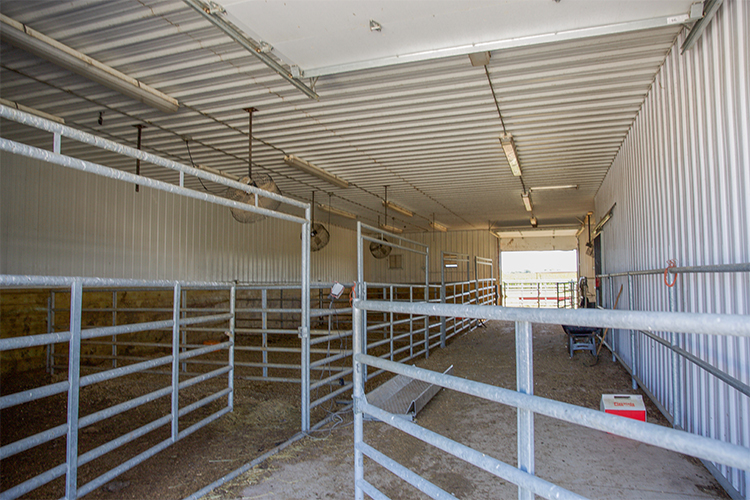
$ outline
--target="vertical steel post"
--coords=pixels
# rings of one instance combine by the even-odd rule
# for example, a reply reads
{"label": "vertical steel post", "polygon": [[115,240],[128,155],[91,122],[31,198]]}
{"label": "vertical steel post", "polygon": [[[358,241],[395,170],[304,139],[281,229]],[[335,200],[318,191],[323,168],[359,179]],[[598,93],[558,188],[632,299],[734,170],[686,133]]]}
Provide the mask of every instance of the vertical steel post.
{"label": "vertical steel post", "polygon": [[82,282],[76,279],[71,286],[70,299],[70,330],[71,336],[69,344],[68,367],[68,378],[67,427],[66,456],[66,472],[65,495],[66,500],[72,500],[77,498],[78,439],[80,384],[81,337],[82,295]]}
{"label": "vertical steel post", "polygon": [[[368,315],[367,311],[362,311],[362,320],[363,324],[362,337],[362,347],[361,345],[362,352],[366,354],[368,351],[368,335],[369,331],[368,322]],[[368,284],[363,282],[361,286],[362,290],[361,298],[366,301],[368,294]],[[368,377],[368,367],[365,365],[362,366],[364,380],[366,381]]]}
{"label": "vertical steel post", "polygon": [[[50,313],[50,333],[55,332],[56,318],[56,292],[51,290]],[[49,357],[50,361],[49,372],[53,376],[55,372],[55,344],[51,343],[49,346]]]}
{"label": "vertical steel post", "polygon": [[[47,300],[47,333],[53,333],[53,315],[52,308],[54,293],[52,290]],[[55,343],[51,343],[46,345],[46,369],[47,373],[52,373],[52,349]]]}
{"label": "vertical steel post", "polygon": [[268,354],[267,350],[268,346],[268,336],[267,332],[268,324],[268,315],[267,311],[268,303],[268,292],[267,288],[263,288],[261,292],[262,324],[262,365],[263,363],[262,374],[263,378],[268,378]]}
{"label": "vertical steel post", "polygon": [[[389,316],[389,322],[390,344],[390,360],[393,361],[394,359],[394,313],[390,311]],[[390,295],[390,301],[393,302],[394,288],[392,284],[389,289]]]}
{"label": "vertical steel post", "polygon": [[[117,292],[113,290],[112,295],[112,326],[117,326]],[[113,358],[112,363],[112,368],[117,368],[117,356],[118,352],[116,343],[117,339],[116,335],[113,335],[112,338],[113,345],[111,350]]]}
{"label": "vertical steel post", "polygon": [[302,240],[301,247],[302,251],[301,264],[302,273],[301,288],[301,324],[300,328],[301,348],[301,414],[302,422],[301,429],[304,433],[310,429],[310,306],[310,272],[311,212],[312,208],[308,205],[305,209],[305,221],[302,225]]}
{"label": "vertical steel post", "polygon": [[[429,247],[425,247],[425,276],[424,299],[425,303],[429,303]],[[429,316],[425,316],[424,320],[425,336],[425,358],[429,358],[430,346],[430,339]]]}
{"label": "vertical steel post", "polygon": [[61,154],[61,137],[62,137],[60,133],[54,133],[53,136],[53,152],[59,154]]}
{"label": "vertical steel post", "polygon": [[[365,311],[357,311],[355,307],[353,310],[352,324],[353,332],[353,352],[366,352],[367,320]],[[364,243],[362,239],[362,233],[361,222],[357,221],[357,267],[356,298],[366,298],[366,286],[364,282]],[[356,374],[356,368],[357,364],[355,363],[354,387],[353,389],[355,396],[357,391]],[[362,370],[361,376],[366,380],[366,367],[360,365],[360,370]],[[358,325],[360,329],[359,336],[356,335],[356,329]],[[355,319],[355,312],[358,312],[358,319]]]}
{"label": "vertical steel post", "polygon": [[[633,390],[637,389],[637,367],[635,341],[635,331],[630,329],[630,344],[631,366],[631,382]],[[628,272],[628,290],[629,310],[634,310],[634,297],[633,276]]]}
{"label": "vertical steel post", "polygon": [[[413,348],[414,344],[413,337],[413,316],[410,312],[409,317],[409,331],[410,353],[410,360],[414,356],[414,352]],[[410,284],[409,289],[409,303],[413,302],[413,288]],[[366,315],[366,310],[365,313]]]}
{"label": "vertical steel post", "polygon": [[[187,290],[182,290],[182,306],[181,317],[186,319],[187,315],[187,306],[188,302],[187,297]],[[181,345],[184,347],[181,347],[181,352],[187,352],[187,329],[183,328],[181,330]],[[187,362],[182,362],[182,371],[185,372],[187,371]]]}
{"label": "vertical steel post", "polygon": [[173,297],[173,318],[172,341],[172,382],[171,405],[171,438],[172,442],[177,442],[179,431],[178,419],[179,421],[179,369],[180,365],[179,361],[180,353],[180,314],[181,286],[178,281],[174,286]]}
{"label": "vertical steel post", "polygon": [[[355,500],[364,500],[364,493],[360,485],[360,481],[364,480],[364,473],[363,454],[359,449],[359,444],[363,442],[363,416],[359,404],[364,398],[364,378],[363,365],[356,361],[356,355],[362,352],[361,347],[363,340],[363,322],[362,311],[358,308],[355,300],[352,311],[353,321],[353,349],[354,353],[353,360],[353,389],[354,411],[354,462]],[[361,249],[361,234],[358,222],[358,264],[360,264],[362,256]],[[361,274],[358,274],[358,286],[361,282]]]}
{"label": "vertical steel post", "polygon": [[[616,301],[614,293],[614,280],[613,276],[608,278],[609,288],[609,299],[611,308],[614,309]],[[616,350],[616,340],[617,330],[613,328],[610,338],[611,351],[612,357],[612,362],[616,362],[616,358],[615,354]]]}
{"label": "vertical steel post", "polygon": [[228,355],[228,362],[230,369],[228,373],[228,387],[230,391],[228,395],[228,406],[232,412],[233,411],[234,403],[234,385],[235,363],[235,341],[236,319],[236,284],[232,284],[230,291],[230,313],[231,315],[229,327],[229,341],[231,342]]}
{"label": "vertical steel post", "polygon": [[[390,300],[392,303],[392,298],[390,299],[386,299],[390,290],[390,287],[386,286],[384,286],[382,292],[382,300]],[[382,322],[385,323],[388,319],[388,313],[384,312],[382,314]],[[384,331],[384,333],[384,339],[386,335]]]}
{"label": "vertical steel post", "polygon": [[[671,363],[672,389],[672,398],[673,427],[682,429],[682,413],[681,408],[682,404],[681,391],[681,383],[680,356],[674,349],[678,343],[678,333],[672,331],[670,336],[672,347],[670,358]],[[676,287],[669,287],[670,312],[677,312],[677,298]]]}
{"label": "vertical steel post", "polygon": [[[441,254],[441,287],[440,291],[441,297],[440,297],[442,305],[446,303],[446,294],[445,271],[445,256],[443,251]],[[447,333],[446,328],[446,323],[447,319],[445,316],[441,316],[441,329],[440,344],[441,348],[446,348],[446,337]]]}
{"label": "vertical steel post", "polygon": [[[533,395],[533,357],[532,326],[531,322],[515,322],[516,344],[517,391],[524,394]],[[534,456],[534,415],[532,411],[518,408],[517,413],[518,469],[533,475],[535,471]],[[518,494],[519,500],[534,500],[534,492],[519,487]]]}

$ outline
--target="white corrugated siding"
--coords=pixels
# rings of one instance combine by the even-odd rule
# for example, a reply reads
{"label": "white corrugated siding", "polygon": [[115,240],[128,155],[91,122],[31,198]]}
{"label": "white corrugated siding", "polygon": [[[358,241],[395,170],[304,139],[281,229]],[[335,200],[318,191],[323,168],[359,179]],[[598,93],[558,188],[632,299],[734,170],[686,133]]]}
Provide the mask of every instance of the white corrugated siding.
{"label": "white corrugated siding", "polygon": [[[0,158],[0,219],[2,226],[0,249],[0,274],[62,275],[146,279],[170,279],[216,281],[234,280],[254,282],[300,282],[300,225],[269,218],[251,225],[235,222],[226,208],[142,187],[138,194],[130,184],[50,165],[32,159],[3,154]],[[356,234],[350,230],[330,226],[331,241],[324,249],[312,254],[311,277],[313,281],[350,281],[356,278]]]}
{"label": "white corrugated siding", "polygon": [[[682,57],[679,53],[680,40],[666,60],[641,111],[595,200],[598,219],[616,202],[614,216],[602,234],[604,273],[665,267],[669,258],[683,266],[750,262],[750,88],[748,52],[750,45],[750,5],[745,1],[727,1],[695,47]],[[681,425],[689,431],[750,447],[750,404],[748,398],[689,364],[683,371],[683,416]],[[681,276],[676,281],[678,311],[750,314],[750,277],[747,273]],[[750,383],[750,339],[680,334],[678,341],[682,347],[746,383]],[[643,340],[636,355],[637,374],[670,412],[671,376],[667,352]],[[634,310],[669,310],[668,293],[661,276],[634,278]],[[605,303],[612,304],[621,284],[625,286],[618,308],[629,308],[626,278],[605,285]],[[744,473],[717,464],[721,474],[743,495],[747,495]],[[618,335],[618,350],[632,367],[627,332]]]}
{"label": "white corrugated siding", "polygon": [[[429,279],[431,283],[441,283],[441,256],[443,251],[469,255],[472,259],[471,268],[471,279],[475,278],[473,258],[475,256],[493,259],[495,277],[498,272],[498,240],[488,230],[478,231],[460,231],[417,233],[404,234],[403,237],[429,246]],[[403,254],[403,262],[402,269],[389,269],[389,259],[376,260],[371,255],[369,251],[365,250],[366,267],[369,271],[367,276],[368,281],[395,283],[424,283],[424,256],[414,254],[398,249],[394,249],[391,255]],[[449,271],[446,275],[446,281],[466,281],[466,269],[465,264],[461,264],[458,271]],[[489,278],[489,271],[480,269],[479,278]]]}

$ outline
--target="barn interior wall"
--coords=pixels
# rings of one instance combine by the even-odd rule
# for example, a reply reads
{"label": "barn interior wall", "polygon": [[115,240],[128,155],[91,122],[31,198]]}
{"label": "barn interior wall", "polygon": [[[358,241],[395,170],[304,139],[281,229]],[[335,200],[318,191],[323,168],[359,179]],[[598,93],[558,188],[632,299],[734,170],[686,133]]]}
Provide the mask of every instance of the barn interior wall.
{"label": "barn interior wall", "polygon": [[[725,2],[696,45],[681,56],[682,34],[663,65],[632,128],[595,199],[597,221],[614,205],[613,217],[602,231],[603,272],[607,273],[664,268],[672,258],[679,267],[750,262],[750,88],[748,52],[750,45],[750,6],[746,1]],[[685,401],[682,425],[691,432],[708,435],[748,447],[750,443],[750,403],[747,397],[715,380],[690,364],[686,366],[681,378]],[[678,311],[750,314],[750,277],[749,273],[679,275],[675,287]],[[682,347],[747,384],[750,380],[750,339],[681,334],[677,341]],[[644,383],[666,407],[670,399],[671,383],[668,356],[647,353],[653,347],[643,343],[635,358]],[[634,278],[634,303],[629,303],[627,291],[620,299],[619,309],[670,310],[668,290],[661,276]],[[741,494],[746,496],[743,472],[718,466],[722,476]],[[626,363],[632,367],[628,335],[617,335],[617,347]],[[626,277],[603,289],[609,308],[621,284],[627,290]]]}
{"label": "barn interior wall", "polygon": [[[0,274],[90,276],[111,278],[156,279],[206,281],[234,281],[258,283],[294,283],[300,281],[300,226],[295,223],[268,218],[252,224],[242,224],[232,218],[227,208],[143,187],[137,193],[131,184],[64,168],[28,158],[3,153],[0,157],[0,232]],[[356,278],[356,234],[348,229],[330,226],[331,240],[328,245],[311,256],[311,280],[325,282],[334,280],[349,281]]]}

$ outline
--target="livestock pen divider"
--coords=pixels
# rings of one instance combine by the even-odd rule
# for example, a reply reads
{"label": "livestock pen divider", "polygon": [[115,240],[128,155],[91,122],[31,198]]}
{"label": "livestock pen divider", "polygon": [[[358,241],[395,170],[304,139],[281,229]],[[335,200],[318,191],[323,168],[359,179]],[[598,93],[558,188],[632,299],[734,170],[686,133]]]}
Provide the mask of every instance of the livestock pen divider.
{"label": "livestock pen divider", "polygon": [[[743,470],[750,471],[750,454],[746,447],[661,426],[621,418],[594,410],[533,396],[533,371],[529,354],[532,350],[531,323],[601,327],[669,330],[720,335],[750,337],[750,326],[745,317],[737,315],[718,315],[660,312],[630,312],[606,310],[543,310],[429,303],[395,303],[360,299],[354,301],[355,424],[354,435],[355,457],[355,498],[362,499],[365,492],[372,497],[376,487],[364,480],[364,455],[387,468],[392,465],[378,454],[371,453],[363,438],[363,415],[367,414],[519,486],[519,498],[532,498],[532,493],[545,498],[579,499],[584,497],[534,476],[533,414],[539,414],[621,436]],[[370,356],[357,349],[362,332],[360,320],[364,311],[455,316],[512,321],[516,323],[518,386],[516,391],[505,389]],[[518,408],[518,444],[519,465],[515,467],[501,462],[368,404],[364,392],[364,365],[373,367]],[[426,492],[437,491],[423,479],[410,483]],[[454,498],[448,493],[441,490],[432,498]],[[378,491],[376,498],[387,498]],[[413,479],[409,474],[402,479]]]}
{"label": "livestock pen divider", "polygon": [[[66,459],[64,463],[1,492],[0,497],[4,500],[17,498],[61,476],[65,475],[65,498],[72,499],[85,495],[179,440],[210,423],[232,410],[234,327],[234,316],[231,311],[223,314],[206,314],[186,319],[180,317],[180,291],[184,283],[168,282],[52,277],[4,276],[0,277],[0,287],[70,287],[69,330],[43,334],[0,339],[0,351],[64,343],[68,344],[68,376],[66,381],[0,397],[0,410],[53,395],[68,392],[66,423],[10,443],[0,447],[0,460],[61,437],[66,436]],[[83,297],[87,286],[170,287],[173,292],[172,319],[132,323],[84,329],[81,322]],[[172,330],[171,354],[84,375],[81,375],[81,344],[85,340],[151,331],[160,328],[167,328]],[[171,380],[168,386],[85,416],[79,415],[80,388],[169,365]],[[171,396],[170,413],[80,455],[78,434],[80,429],[166,396]],[[171,426],[170,437],[158,443],[85,484],[78,486],[78,468],[164,425]],[[226,339],[213,345],[199,346],[181,350],[178,335],[181,324],[225,324]],[[227,351],[228,357],[217,369],[180,381],[178,371],[180,362],[221,350]],[[180,391],[221,375],[227,375],[227,388],[210,394],[191,404],[180,407]],[[194,411],[226,397],[226,403],[207,416],[183,429],[180,428],[180,419]],[[193,283],[189,286],[207,289],[233,289],[232,285],[213,283]]]}

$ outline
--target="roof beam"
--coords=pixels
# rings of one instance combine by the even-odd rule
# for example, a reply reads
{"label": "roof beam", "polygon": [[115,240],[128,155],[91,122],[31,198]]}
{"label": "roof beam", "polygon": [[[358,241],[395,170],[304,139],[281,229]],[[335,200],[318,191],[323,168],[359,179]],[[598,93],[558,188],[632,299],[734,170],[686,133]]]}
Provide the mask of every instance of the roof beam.
{"label": "roof beam", "polygon": [[292,74],[291,69],[286,68],[271,57],[267,55],[261,45],[247,36],[237,27],[222,16],[225,11],[212,1],[210,5],[202,0],[183,0],[186,4],[194,9],[201,15],[266,65],[277,73],[285,80],[309,97],[318,100],[319,98],[318,94],[313,90],[300,81]]}
{"label": "roof beam", "polygon": [[430,60],[456,56],[461,56],[483,51],[490,51],[572,40],[644,30],[663,27],[695,21],[701,17],[691,17],[695,12],[690,13],[591,27],[574,29],[542,34],[455,46],[382,58],[317,68],[305,69],[302,74],[311,78],[354,71],[392,66],[400,64]]}

